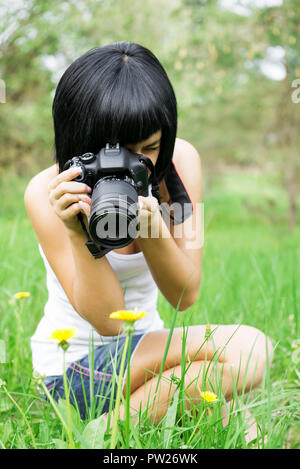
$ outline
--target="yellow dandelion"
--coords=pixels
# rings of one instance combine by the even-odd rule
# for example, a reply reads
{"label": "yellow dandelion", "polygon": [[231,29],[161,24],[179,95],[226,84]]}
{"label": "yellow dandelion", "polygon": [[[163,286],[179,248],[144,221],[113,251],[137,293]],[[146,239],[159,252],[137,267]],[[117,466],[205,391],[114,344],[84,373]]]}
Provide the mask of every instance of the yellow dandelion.
{"label": "yellow dandelion", "polygon": [[217,401],[217,395],[214,393],[209,391],[205,391],[200,393],[201,396],[205,401],[209,403]]}
{"label": "yellow dandelion", "polygon": [[60,347],[65,351],[66,351],[69,346],[68,340],[75,336],[76,332],[75,328],[71,328],[67,329],[55,329],[51,334],[49,338],[49,340],[57,342]]}
{"label": "yellow dandelion", "polygon": [[70,328],[68,329],[55,329],[52,333],[49,338],[49,340],[53,340],[58,342],[59,343],[64,341],[66,342],[70,339],[75,336],[75,328]]}
{"label": "yellow dandelion", "polygon": [[28,292],[19,292],[14,294],[14,298],[16,298],[18,300],[29,297],[30,295],[30,293]]}
{"label": "yellow dandelion", "polygon": [[135,321],[140,319],[146,315],[147,315],[147,312],[143,311],[138,311],[136,308],[134,311],[130,310],[119,310],[110,314],[110,318],[115,319],[123,320],[127,322],[135,322]]}
{"label": "yellow dandelion", "polygon": [[209,324],[206,325],[205,338],[208,339],[210,337],[211,333],[211,325]]}

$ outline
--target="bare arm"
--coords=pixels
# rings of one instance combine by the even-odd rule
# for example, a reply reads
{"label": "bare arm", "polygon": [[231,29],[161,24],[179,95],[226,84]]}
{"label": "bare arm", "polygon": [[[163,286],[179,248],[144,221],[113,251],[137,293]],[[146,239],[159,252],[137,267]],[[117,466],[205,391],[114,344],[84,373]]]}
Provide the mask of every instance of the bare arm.
{"label": "bare arm", "polygon": [[83,317],[94,326],[98,333],[102,335],[117,335],[123,322],[113,319],[109,319],[109,314],[114,311],[125,308],[122,288],[116,275],[105,257],[95,260],[85,246],[85,238],[76,216],[83,208],[77,203],[81,200],[88,204],[86,185],[71,181],[75,176],[70,173],[66,176],[62,173],[50,180],[49,194],[46,189],[49,183],[48,175],[41,173],[30,182],[26,190],[24,198],[26,208],[36,234],[46,256],[74,309]]}
{"label": "bare arm", "polygon": [[72,294],[75,308],[78,313],[92,324],[101,335],[117,335],[122,322],[108,318],[111,312],[121,309],[125,309],[125,305],[122,288],[116,275],[105,256],[100,259],[94,259],[88,250],[85,245],[86,240],[83,234],[79,233],[69,232],[69,236],[74,266],[74,270]]}
{"label": "bare arm", "polygon": [[199,154],[192,145],[185,141],[181,141],[180,148],[180,154],[176,162],[176,167],[193,203],[194,211],[193,215],[180,225],[167,227],[157,210],[156,198],[141,198],[149,210],[141,210],[140,217],[144,216],[149,219],[149,211],[153,210],[152,222],[160,235],[156,237],[140,237],[139,242],[153,276],[161,292],[172,306],[176,308],[184,291],[178,310],[185,310],[197,300],[201,280],[202,234],[201,205],[201,166]]}

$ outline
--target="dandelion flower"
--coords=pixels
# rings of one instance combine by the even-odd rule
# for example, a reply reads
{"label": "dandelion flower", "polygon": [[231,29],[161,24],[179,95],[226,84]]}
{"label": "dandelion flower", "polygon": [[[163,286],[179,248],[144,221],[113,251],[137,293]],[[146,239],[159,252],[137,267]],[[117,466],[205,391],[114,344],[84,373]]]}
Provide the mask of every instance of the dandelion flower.
{"label": "dandelion flower", "polygon": [[147,313],[144,311],[138,311],[136,307],[134,311],[130,310],[120,310],[113,312],[110,314],[110,318],[115,319],[123,320],[124,322],[124,332],[127,334],[133,333],[135,329],[134,326],[134,322],[139,319],[143,318]]}
{"label": "dandelion flower", "polygon": [[18,300],[29,297],[30,295],[30,293],[28,292],[19,292],[14,294],[14,298],[16,298]]}
{"label": "dandelion flower", "polygon": [[50,336],[49,339],[50,340],[57,342],[60,347],[65,351],[66,351],[69,346],[68,340],[75,336],[76,330],[75,332],[75,328],[70,328],[68,329],[55,329]]}
{"label": "dandelion flower", "polygon": [[211,325],[209,324],[206,325],[205,335],[205,339],[208,339],[210,337],[211,333]]}
{"label": "dandelion flower", "polygon": [[205,401],[209,403],[211,402],[215,402],[217,399],[217,395],[215,393],[208,391],[203,391],[205,392],[201,392],[201,396]]}
{"label": "dandelion flower", "polygon": [[138,311],[136,308],[134,311],[130,310],[121,310],[114,312],[110,314],[110,318],[123,320],[127,322],[134,322],[139,319],[143,318],[147,313],[144,311]]}

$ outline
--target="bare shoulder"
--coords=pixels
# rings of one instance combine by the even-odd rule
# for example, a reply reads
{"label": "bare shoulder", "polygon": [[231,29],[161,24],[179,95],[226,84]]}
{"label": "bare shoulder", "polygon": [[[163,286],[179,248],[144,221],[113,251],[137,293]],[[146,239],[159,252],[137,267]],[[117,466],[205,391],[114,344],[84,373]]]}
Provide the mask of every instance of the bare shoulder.
{"label": "bare shoulder", "polygon": [[25,191],[24,196],[25,207],[38,240],[49,263],[65,291],[70,301],[73,305],[72,287],[74,267],[70,243],[68,237],[67,232],[63,223],[56,214],[49,201],[48,190],[49,182],[59,173],[55,164],[38,174],[31,179]]}
{"label": "bare shoulder", "polygon": [[52,207],[49,201],[48,188],[50,181],[59,173],[55,164],[34,176],[27,185],[24,195],[24,201],[26,210],[38,239],[45,253],[49,253],[48,261],[54,251],[57,253],[58,246],[65,248],[65,242],[67,237],[65,228],[62,222],[57,216]]}
{"label": "bare shoulder", "polygon": [[201,159],[199,153],[196,148],[192,144],[185,140],[178,137],[176,140],[173,158],[173,162],[179,175],[183,182],[193,202],[197,203],[201,200],[202,182],[202,176]]}
{"label": "bare shoulder", "polygon": [[[26,208],[30,210],[32,204],[37,205],[43,203],[44,199],[47,195],[47,191],[48,185],[51,179],[57,175],[57,169],[56,165],[54,165],[42,171],[33,177],[29,182],[24,193],[24,197]],[[39,199],[40,196],[43,199]]]}
{"label": "bare shoulder", "polygon": [[57,166],[53,165],[34,176],[30,181],[25,189],[24,198],[25,207],[39,241],[44,250],[48,250],[49,245],[56,242],[56,236],[62,236],[63,230],[65,232],[63,224],[56,215],[49,201],[48,194],[48,186],[50,182],[58,173]]}
{"label": "bare shoulder", "polygon": [[[33,227],[40,242],[43,241],[43,235],[46,225],[50,231],[50,226],[57,225],[57,218],[49,202],[48,195],[48,186],[52,178],[54,178],[57,174],[57,168],[55,164],[34,176],[29,182],[25,190],[24,197],[25,208],[32,223]],[[51,220],[52,225],[49,224]]]}
{"label": "bare shoulder", "polygon": [[188,256],[195,266],[198,271],[201,272],[202,253],[202,244],[198,242],[198,233],[202,233],[198,223],[198,209],[201,204],[202,194],[202,178],[201,161],[200,156],[197,150],[192,144],[185,140],[177,138],[174,151],[173,162],[178,173],[183,183],[193,205],[193,215],[183,222],[184,228],[181,232],[181,236],[175,236],[175,241],[178,246]]}

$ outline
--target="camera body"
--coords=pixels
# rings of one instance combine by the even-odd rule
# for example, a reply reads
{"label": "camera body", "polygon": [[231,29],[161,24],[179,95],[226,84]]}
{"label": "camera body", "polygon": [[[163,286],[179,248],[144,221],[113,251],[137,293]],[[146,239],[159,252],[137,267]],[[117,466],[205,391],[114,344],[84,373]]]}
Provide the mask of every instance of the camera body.
{"label": "camera body", "polygon": [[141,156],[144,160],[144,155],[138,155],[132,153],[124,147],[119,147],[119,144],[113,145],[107,144],[105,148],[102,148],[98,154],[86,153],[81,156],[76,156],[66,162],[64,170],[68,169],[73,166],[80,166],[82,170],[82,175],[74,179],[74,181],[83,182],[90,186],[93,189],[98,181],[106,176],[118,178],[126,180],[126,176],[131,179],[130,183],[134,185],[137,191],[138,195],[148,196],[148,176],[147,169],[144,162],[137,157]]}
{"label": "camera body", "polygon": [[143,155],[135,154],[117,144],[115,145],[107,144],[105,148],[101,148],[98,154],[86,153],[80,156],[76,156],[66,162],[63,169],[65,170],[75,166],[81,168],[82,174],[75,178],[74,181],[86,183],[92,188],[91,201],[91,212],[89,220],[89,231],[94,242],[104,248],[115,249],[128,245],[137,235],[135,227],[137,223],[137,204],[139,195],[146,197],[148,193],[149,180],[147,167],[153,168],[151,160]]}

